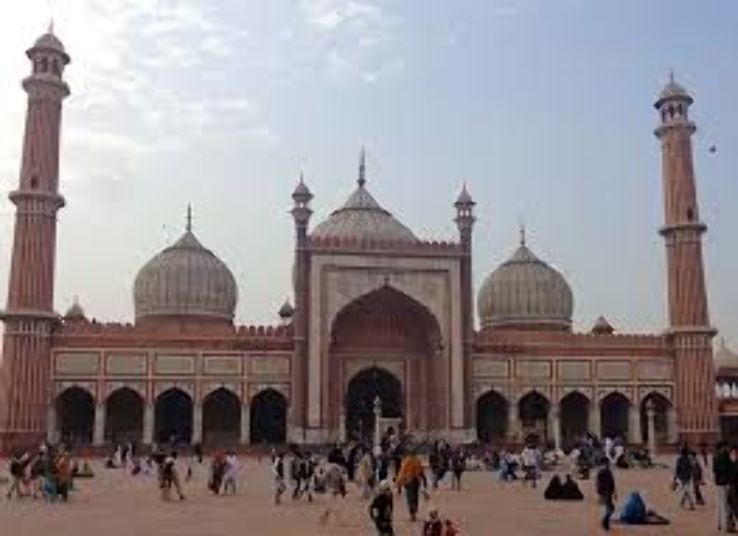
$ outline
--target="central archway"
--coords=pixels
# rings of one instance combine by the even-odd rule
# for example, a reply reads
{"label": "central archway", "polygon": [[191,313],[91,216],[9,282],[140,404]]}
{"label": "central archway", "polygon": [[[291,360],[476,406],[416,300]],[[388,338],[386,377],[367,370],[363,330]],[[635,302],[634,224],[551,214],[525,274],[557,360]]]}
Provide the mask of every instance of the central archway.
{"label": "central archway", "polygon": [[192,436],[193,408],[192,400],[188,394],[177,388],[170,388],[162,393],[156,398],[155,407],[155,437],[157,442],[162,443],[173,442],[190,443]]}
{"label": "central archway", "polygon": [[212,446],[222,446],[239,444],[241,429],[241,403],[239,398],[228,389],[221,387],[211,392],[203,401],[203,443]]}
{"label": "central archway", "polygon": [[[342,406],[346,412],[346,433],[367,431],[367,421],[373,421],[370,408],[360,407],[364,402],[351,405],[346,397],[349,390],[348,382],[358,369],[347,366],[351,361],[372,364],[391,361],[403,371],[394,373],[402,388],[388,384],[382,388],[390,390],[382,399],[395,406],[391,411],[403,418],[403,426],[415,430],[446,429],[449,425],[450,390],[448,357],[442,353],[443,343],[439,322],[425,305],[388,283],[351,301],[337,313],[331,324],[326,409],[326,420],[330,428],[337,430],[340,425],[339,418]],[[400,392],[397,403],[389,401],[390,392]],[[353,386],[351,393],[359,387]]]}
{"label": "central archway", "polygon": [[87,390],[74,386],[64,390],[56,399],[56,409],[60,435],[63,442],[75,445],[92,443],[95,414],[95,404],[92,396]]}
{"label": "central archway", "polygon": [[403,399],[401,382],[393,375],[380,367],[370,367],[359,372],[351,380],[348,385],[345,402],[346,410],[346,430],[349,437],[370,438],[374,428],[374,401],[378,396],[381,401],[382,417],[387,418],[403,418]]}

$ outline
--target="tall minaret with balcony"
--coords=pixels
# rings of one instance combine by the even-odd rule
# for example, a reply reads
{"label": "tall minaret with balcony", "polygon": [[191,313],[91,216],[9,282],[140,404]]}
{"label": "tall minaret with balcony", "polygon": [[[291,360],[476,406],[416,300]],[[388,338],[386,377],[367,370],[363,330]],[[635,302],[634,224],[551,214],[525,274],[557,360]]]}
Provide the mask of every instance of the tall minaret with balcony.
{"label": "tall minaret with balcony", "polygon": [[464,403],[465,411],[464,417],[466,428],[472,428],[471,415],[472,400],[471,395],[471,365],[474,334],[473,299],[472,268],[472,233],[475,220],[474,211],[475,203],[464,185],[454,204],[456,211],[455,222],[459,232],[459,240],[462,250],[462,255],[460,264],[461,280],[461,291],[463,338],[465,399]]}
{"label": "tall minaret with balcony", "polygon": [[305,430],[307,423],[307,395],[306,391],[307,377],[308,341],[307,337],[309,326],[308,312],[309,302],[309,286],[308,282],[310,258],[308,248],[308,227],[312,211],[310,205],[313,195],[305,183],[301,173],[299,181],[292,195],[293,207],[291,211],[295,226],[295,255],[293,273],[294,297],[294,311],[292,317],[294,344],[291,375],[292,379],[291,386],[292,392],[291,419],[290,427],[291,441],[300,442],[304,441]]}
{"label": "tall minaret with balcony", "polygon": [[683,87],[674,82],[673,74],[654,105],[660,116],[660,123],[654,133],[661,142],[665,214],[664,225],[660,231],[665,240],[668,287],[668,301],[669,329],[675,363],[676,410],[681,439],[693,443],[706,439],[714,439],[717,432],[717,417],[714,393],[714,374],[712,339],[716,333],[710,324],[702,252],[702,236],[708,227],[701,221],[698,207],[691,138],[697,128],[688,116],[693,100]]}
{"label": "tall minaret with balcony", "polygon": [[56,213],[65,203],[59,192],[59,154],[62,100],[70,94],[62,73],[70,58],[51,27],[26,53],[31,63],[32,73],[22,81],[28,99],[19,187],[8,196],[16,207],[16,212],[7,304],[0,317],[5,323],[0,404],[0,442],[5,445],[28,444],[45,436],[47,408],[52,395],[48,392],[51,346],[51,332],[55,317],[53,303],[56,242]]}

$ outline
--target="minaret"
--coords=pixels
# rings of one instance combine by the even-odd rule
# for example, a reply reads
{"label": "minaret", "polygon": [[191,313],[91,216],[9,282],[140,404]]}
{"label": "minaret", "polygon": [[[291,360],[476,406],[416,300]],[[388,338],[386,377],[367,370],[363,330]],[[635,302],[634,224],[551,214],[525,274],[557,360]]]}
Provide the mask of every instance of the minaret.
{"label": "minaret", "polygon": [[59,192],[59,142],[63,99],[69,95],[69,88],[61,76],[70,59],[50,27],[26,53],[31,62],[32,73],[22,81],[28,100],[19,187],[8,196],[16,206],[16,212],[7,304],[0,317],[5,323],[1,385],[3,405],[0,409],[0,441],[4,446],[40,440],[45,434],[47,407],[51,402],[49,379],[51,345],[50,338],[52,326],[56,318],[53,307],[56,240],[56,213],[65,203]]}
{"label": "minaret", "polygon": [[295,225],[295,254],[293,279],[295,304],[292,316],[294,348],[292,364],[292,378],[291,435],[290,440],[296,442],[304,442],[304,433],[307,422],[307,394],[308,370],[307,366],[308,354],[308,344],[307,335],[309,327],[308,318],[309,296],[309,286],[308,281],[309,275],[308,226],[312,211],[309,205],[313,195],[305,183],[301,172],[299,181],[292,195],[293,205],[291,212]]}
{"label": "minaret", "polygon": [[473,350],[474,334],[473,302],[472,265],[472,232],[475,219],[473,212],[475,203],[468,192],[465,183],[454,205],[456,212],[455,222],[459,231],[459,238],[462,249],[461,268],[461,293],[464,359],[465,409],[465,421],[467,429],[472,427],[471,414],[472,401],[471,396],[471,354]]}
{"label": "minaret", "polygon": [[665,208],[665,223],[660,232],[665,239],[668,286],[668,303],[669,325],[675,363],[675,399],[680,439],[694,443],[704,440],[714,440],[717,432],[717,417],[714,393],[714,373],[712,340],[716,332],[710,325],[702,253],[702,236],[708,228],[700,219],[696,193],[691,136],[696,130],[695,124],[689,119],[689,108],[693,102],[692,97],[675,81],[673,74],[655,104],[660,116],[660,123],[654,132],[662,146],[662,167]]}

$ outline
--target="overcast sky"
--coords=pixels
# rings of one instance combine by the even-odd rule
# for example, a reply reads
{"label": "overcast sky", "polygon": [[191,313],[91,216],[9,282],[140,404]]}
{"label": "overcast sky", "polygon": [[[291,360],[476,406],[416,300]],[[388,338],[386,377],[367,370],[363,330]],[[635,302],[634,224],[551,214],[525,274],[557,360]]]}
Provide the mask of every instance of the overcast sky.
{"label": "overcast sky", "polygon": [[193,203],[195,234],[230,266],[240,287],[237,322],[270,324],[290,290],[293,238],[289,198],[301,168],[314,195],[314,224],[343,202],[355,185],[357,155],[363,143],[368,152],[368,187],[378,200],[423,239],[455,239],[452,204],[464,180],[478,204],[474,246],[475,286],[516,248],[518,223],[525,221],[532,250],[563,272],[574,290],[576,329],[586,329],[603,313],[619,331],[659,331],[665,327],[664,245],[657,232],[663,215],[659,147],[651,131],[658,120],[652,104],[671,67],[694,96],[695,152],[701,214],[709,227],[705,247],[712,320],[729,341],[738,345],[738,195],[737,106],[738,3],[730,1],[622,0],[613,3],[576,0],[399,1],[395,0],[5,0],[0,10],[0,286],[6,290],[14,208],[4,195],[17,185],[26,98],[18,82],[30,71],[24,52],[45,29],[50,15],[73,60],[66,73],[73,94],[65,102],[60,179],[67,206],[59,213],[56,306],[62,313],[77,295],[89,315],[103,320],[132,321],[132,284],[139,267],[183,232],[186,203]]}

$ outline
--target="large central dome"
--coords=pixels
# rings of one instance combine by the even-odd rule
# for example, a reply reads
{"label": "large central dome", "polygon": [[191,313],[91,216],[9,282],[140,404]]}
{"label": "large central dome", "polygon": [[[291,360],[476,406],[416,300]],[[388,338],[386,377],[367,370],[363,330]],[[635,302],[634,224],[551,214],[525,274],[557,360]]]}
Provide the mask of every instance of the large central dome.
{"label": "large central dome", "polygon": [[539,329],[570,330],[573,309],[573,298],[571,289],[562,275],[556,270],[535,256],[525,244],[524,233],[521,233],[521,243],[511,258],[502,264],[485,279],[478,295],[478,311],[482,327],[499,327],[513,329]]}
{"label": "large central dome", "polygon": [[393,217],[391,213],[382,207],[367,190],[365,184],[365,166],[363,153],[359,168],[359,178],[357,182],[357,187],[342,207],[336,210],[325,220],[317,225],[311,233],[313,237],[329,237],[363,239],[379,241],[408,242],[418,242],[417,238],[410,229]]}
{"label": "large central dome", "polygon": [[137,321],[165,317],[184,317],[208,320],[223,320],[232,321],[237,298],[237,288],[235,280],[230,270],[220,259],[202,245],[192,232],[189,217],[186,231],[175,244],[165,249],[150,260],[137,274],[134,287],[135,316]]}

